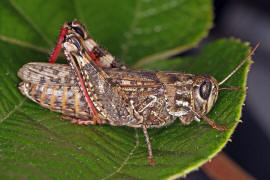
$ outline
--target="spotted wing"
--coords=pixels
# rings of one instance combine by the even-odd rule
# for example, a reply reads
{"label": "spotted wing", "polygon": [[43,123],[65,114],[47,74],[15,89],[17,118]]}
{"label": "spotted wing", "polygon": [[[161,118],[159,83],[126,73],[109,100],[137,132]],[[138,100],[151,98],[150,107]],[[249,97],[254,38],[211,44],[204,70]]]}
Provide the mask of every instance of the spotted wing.
{"label": "spotted wing", "polygon": [[33,62],[26,64],[18,71],[18,75],[23,81],[30,82],[34,84],[45,84],[49,86],[56,86],[60,85],[69,86],[74,86],[76,83],[76,78],[73,73],[71,67],[65,64],[55,64],[36,62]]}

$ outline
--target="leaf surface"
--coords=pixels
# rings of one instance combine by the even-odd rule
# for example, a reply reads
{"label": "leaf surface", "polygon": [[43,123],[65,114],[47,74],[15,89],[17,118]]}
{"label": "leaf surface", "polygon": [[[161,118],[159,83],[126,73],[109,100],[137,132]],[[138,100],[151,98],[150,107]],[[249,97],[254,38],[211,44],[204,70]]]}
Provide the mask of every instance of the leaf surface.
{"label": "leaf surface", "polygon": [[[117,57],[124,59],[128,65],[144,65],[148,68],[154,69],[179,71],[189,73],[210,73],[220,82],[248,53],[248,46],[235,40],[220,40],[209,44],[202,49],[199,55],[193,57],[177,58],[155,62],[154,61],[188,48],[197,44],[200,39],[207,34],[212,19],[211,2],[207,0],[153,1],[146,0],[136,1],[73,1],[69,3],[63,0],[49,1],[28,1],[2,0],[0,4],[1,9],[0,14],[1,19],[0,36],[0,126],[0,174],[3,179],[9,178],[18,179],[141,179],[156,179],[180,176],[194,169],[211,158],[225,145],[240,117],[241,108],[245,95],[245,90],[233,91],[222,91],[215,106],[207,116],[219,124],[228,126],[229,130],[222,132],[217,131],[204,122],[194,122],[188,126],[184,126],[178,120],[168,127],[148,130],[155,157],[156,167],[148,166],[147,153],[147,147],[141,129],[134,129],[126,127],[112,127],[108,125],[98,126],[79,126],[60,120],[61,115],[50,111],[39,106],[21,95],[16,86],[20,81],[16,74],[19,68],[24,64],[33,61],[47,61],[49,49],[53,48],[61,25],[65,22],[77,18],[84,23],[93,37]],[[248,68],[246,64],[229,80],[225,83],[223,87],[245,87]]]}

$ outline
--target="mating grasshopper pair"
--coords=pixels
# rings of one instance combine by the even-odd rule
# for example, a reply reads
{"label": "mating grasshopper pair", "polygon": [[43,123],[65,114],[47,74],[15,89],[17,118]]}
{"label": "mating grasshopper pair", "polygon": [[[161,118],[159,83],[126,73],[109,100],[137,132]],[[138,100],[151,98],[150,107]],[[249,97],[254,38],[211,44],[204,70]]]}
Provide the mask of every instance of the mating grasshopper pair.
{"label": "mating grasshopper pair", "polygon": [[[64,119],[69,119],[72,123],[83,124],[109,124],[115,126],[127,126],[137,128],[142,128],[145,136],[148,147],[148,157],[150,165],[154,165],[151,145],[147,131],[147,128],[157,128],[168,125],[173,122],[178,117],[183,124],[190,124],[192,120],[200,121],[200,117],[205,120],[214,128],[218,130],[226,130],[226,126],[219,126],[205,116],[210,111],[217,99],[219,90],[232,88],[218,88],[239,69],[254,52],[258,45],[249,54],[224,80],[219,83],[212,76],[204,74],[200,75],[186,74],[174,72],[149,71],[145,70],[134,70],[127,68],[113,56],[98,45],[88,34],[85,28],[77,21],[64,24],[61,31],[56,47],[50,59],[51,64],[47,63],[29,63],[25,65],[19,70],[18,75],[23,81],[18,85],[21,93],[42,106],[51,110],[65,114]],[[70,66],[62,64],[53,64],[58,56],[60,49],[63,49],[66,58]]]}

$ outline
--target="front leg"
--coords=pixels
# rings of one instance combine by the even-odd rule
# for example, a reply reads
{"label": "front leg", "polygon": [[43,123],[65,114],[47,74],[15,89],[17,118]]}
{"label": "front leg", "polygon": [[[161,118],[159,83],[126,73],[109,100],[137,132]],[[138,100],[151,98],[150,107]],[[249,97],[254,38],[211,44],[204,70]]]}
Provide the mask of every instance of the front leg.
{"label": "front leg", "polygon": [[199,123],[200,119],[195,116],[194,113],[190,112],[186,112],[188,113],[179,117],[179,118],[184,125],[188,125],[194,120],[198,121]]}

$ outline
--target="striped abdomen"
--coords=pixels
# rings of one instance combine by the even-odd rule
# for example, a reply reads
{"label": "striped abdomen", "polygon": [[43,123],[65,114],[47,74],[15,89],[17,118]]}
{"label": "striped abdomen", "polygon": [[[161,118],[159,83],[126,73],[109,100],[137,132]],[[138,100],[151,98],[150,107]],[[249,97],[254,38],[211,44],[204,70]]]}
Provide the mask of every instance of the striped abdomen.
{"label": "striped abdomen", "polygon": [[77,87],[57,85],[53,86],[49,86],[46,84],[36,84],[27,82],[23,81],[25,82],[21,82],[18,86],[22,94],[26,96],[30,99],[44,107],[49,109],[52,111],[59,112],[69,116],[71,116],[82,119],[87,119],[91,118],[91,113],[89,113],[87,104],[84,98]]}

